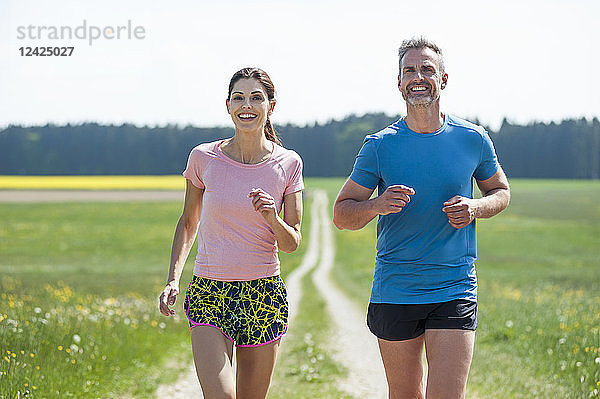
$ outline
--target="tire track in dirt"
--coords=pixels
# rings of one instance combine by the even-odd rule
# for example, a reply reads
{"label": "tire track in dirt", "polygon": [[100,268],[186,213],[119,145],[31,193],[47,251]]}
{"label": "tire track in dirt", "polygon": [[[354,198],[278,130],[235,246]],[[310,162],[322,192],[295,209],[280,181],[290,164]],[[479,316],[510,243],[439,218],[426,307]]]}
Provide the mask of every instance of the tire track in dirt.
{"label": "tire track in dirt", "polygon": [[338,387],[342,390],[357,398],[379,399],[387,397],[387,385],[384,369],[380,356],[376,337],[370,333],[366,325],[364,311],[359,310],[358,306],[339,290],[332,281],[330,276],[334,261],[335,250],[332,227],[329,215],[327,197],[324,191],[315,192],[315,203],[319,195],[321,230],[321,256],[319,265],[313,274],[313,280],[317,288],[327,303],[327,309],[333,323],[334,330],[330,341],[332,357],[348,369],[348,374],[346,378],[338,382]]}

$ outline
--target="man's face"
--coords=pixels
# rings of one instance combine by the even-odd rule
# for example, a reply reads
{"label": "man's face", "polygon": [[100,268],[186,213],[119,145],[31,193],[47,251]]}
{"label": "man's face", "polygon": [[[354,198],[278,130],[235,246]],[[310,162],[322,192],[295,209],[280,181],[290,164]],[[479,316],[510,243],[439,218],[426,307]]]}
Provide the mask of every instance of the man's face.
{"label": "man's face", "polygon": [[398,81],[398,86],[405,101],[412,106],[419,106],[426,107],[434,103],[439,100],[440,91],[444,89],[449,75],[441,73],[438,61],[438,56],[431,48],[421,48],[419,49],[411,49],[407,51],[402,59]]}

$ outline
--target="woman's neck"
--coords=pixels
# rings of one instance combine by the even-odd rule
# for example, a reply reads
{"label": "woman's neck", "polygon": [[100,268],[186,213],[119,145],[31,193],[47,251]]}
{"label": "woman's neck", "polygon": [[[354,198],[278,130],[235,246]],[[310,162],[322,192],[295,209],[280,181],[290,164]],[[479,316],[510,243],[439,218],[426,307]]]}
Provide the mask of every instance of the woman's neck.
{"label": "woman's neck", "polygon": [[264,132],[257,133],[243,132],[236,130],[235,135],[231,138],[226,140],[221,146],[221,150],[225,152],[229,157],[239,162],[246,164],[254,164],[259,163],[268,157],[273,150],[274,144],[265,137]]}

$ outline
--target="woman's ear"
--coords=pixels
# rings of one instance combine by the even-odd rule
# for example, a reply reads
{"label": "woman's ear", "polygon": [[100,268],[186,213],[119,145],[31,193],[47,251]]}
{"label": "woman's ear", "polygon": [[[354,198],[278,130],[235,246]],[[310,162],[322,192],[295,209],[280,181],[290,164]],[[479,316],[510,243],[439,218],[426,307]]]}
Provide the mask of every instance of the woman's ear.
{"label": "woman's ear", "polygon": [[230,115],[231,113],[229,103],[229,99],[226,99],[226,105],[227,111]]}
{"label": "woman's ear", "polygon": [[268,110],[269,115],[273,112],[276,104],[276,100],[271,100],[270,103],[270,107],[269,112]]}

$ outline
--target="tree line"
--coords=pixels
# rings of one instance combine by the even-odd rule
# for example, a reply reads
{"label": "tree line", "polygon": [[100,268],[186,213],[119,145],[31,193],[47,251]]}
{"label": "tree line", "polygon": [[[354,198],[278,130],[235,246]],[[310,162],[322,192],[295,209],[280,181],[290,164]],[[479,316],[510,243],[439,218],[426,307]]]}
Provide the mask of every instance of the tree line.
{"label": "tree line", "polygon": [[[202,128],[189,126],[139,127],[130,124],[114,125],[102,125],[95,123],[86,123],[78,125],[10,126],[0,132],[0,175],[88,175],[179,174],[185,167],[189,152],[196,144],[233,136],[233,129],[224,127]],[[583,119],[563,121],[559,123],[535,123],[527,125],[513,125],[505,120],[498,131],[490,133],[500,160],[509,177],[599,179],[600,175],[600,122],[596,118],[591,121]],[[365,135],[378,131],[399,118],[381,113],[373,113],[360,116],[351,115],[342,120],[304,126],[288,124],[275,127],[285,147],[293,149],[304,159],[304,176],[346,176],[350,173],[356,154],[360,148]]]}

